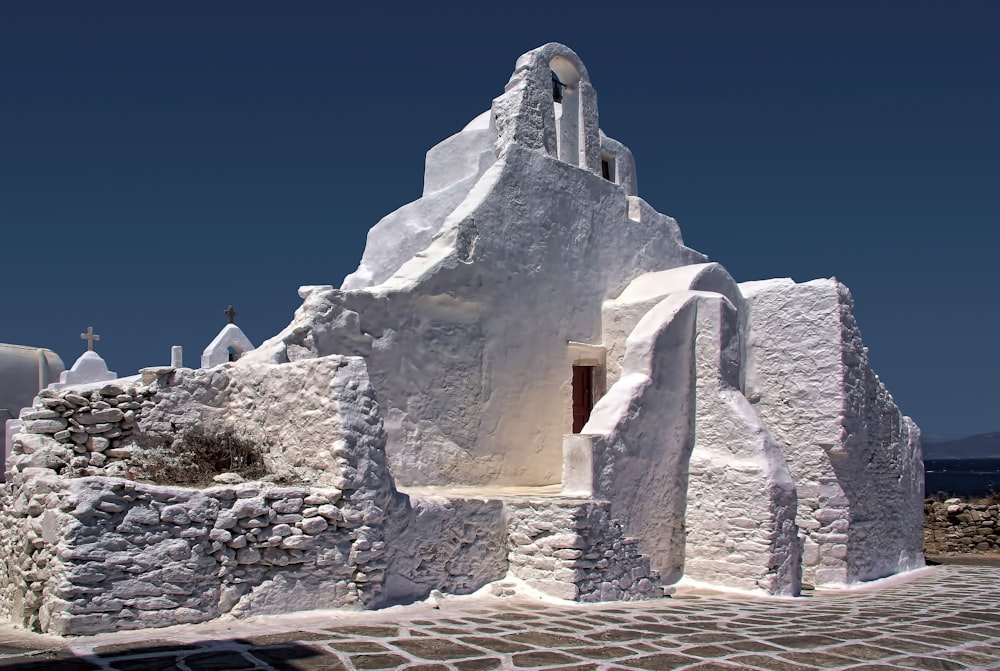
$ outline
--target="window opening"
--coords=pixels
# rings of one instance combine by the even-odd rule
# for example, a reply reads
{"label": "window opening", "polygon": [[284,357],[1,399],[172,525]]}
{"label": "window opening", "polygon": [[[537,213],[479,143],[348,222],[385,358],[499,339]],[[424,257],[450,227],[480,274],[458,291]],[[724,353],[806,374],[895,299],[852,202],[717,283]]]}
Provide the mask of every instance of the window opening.
{"label": "window opening", "polygon": [[241,354],[232,347],[231,346],[227,348],[228,356],[228,361],[233,362],[238,360]]}
{"label": "window opening", "polygon": [[601,165],[603,178],[614,183],[616,181],[615,168],[615,161],[613,157],[606,155],[602,155]]}

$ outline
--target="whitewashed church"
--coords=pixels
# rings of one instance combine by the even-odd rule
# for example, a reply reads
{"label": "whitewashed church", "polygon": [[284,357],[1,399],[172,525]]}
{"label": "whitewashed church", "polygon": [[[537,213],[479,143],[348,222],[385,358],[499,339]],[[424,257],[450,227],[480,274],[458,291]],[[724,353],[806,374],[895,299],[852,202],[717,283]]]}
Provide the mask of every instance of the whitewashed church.
{"label": "whitewashed church", "polygon": [[[737,283],[723,267],[683,244],[679,226],[639,198],[633,154],[599,128],[596,94],[583,63],[571,49],[553,42],[522,55],[493,106],[427,153],[423,195],[373,226],[359,266],[340,286],[302,286],[303,303],[287,328],[255,349],[241,341],[237,361],[210,360],[201,368],[160,367],[125,385],[111,381],[83,395],[69,388],[46,390],[24,414],[7,465],[0,550],[18,570],[0,569],[0,612],[20,624],[55,633],[76,634],[322,607],[376,607],[424,598],[431,590],[463,594],[502,580],[524,583],[556,597],[584,601],[663,597],[682,578],[774,595],[797,595],[803,585],[833,589],[922,567],[923,470],[918,427],[898,409],[867,361],[847,288],[833,279],[797,284],[788,279]],[[253,435],[265,449],[269,477],[197,488],[154,484],[134,476],[132,463],[143,451],[207,429]]]}

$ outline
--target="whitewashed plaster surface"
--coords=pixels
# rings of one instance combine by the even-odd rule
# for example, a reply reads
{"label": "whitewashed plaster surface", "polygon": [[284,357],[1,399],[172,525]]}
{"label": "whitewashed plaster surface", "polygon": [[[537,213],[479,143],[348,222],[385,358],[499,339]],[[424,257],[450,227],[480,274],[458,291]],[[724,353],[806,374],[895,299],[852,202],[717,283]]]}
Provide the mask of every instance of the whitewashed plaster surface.
{"label": "whitewashed plaster surface", "polygon": [[[494,136],[497,161],[482,160],[480,140],[468,139],[473,154],[451,178],[484,170],[461,203],[437,223],[438,213],[419,224],[428,229],[411,237],[411,211],[449,191],[444,178],[432,177],[437,190],[381,221],[371,233],[361,268],[338,290],[328,287],[303,288],[305,300],[288,329],[262,345],[250,358],[278,362],[337,353],[364,355],[385,412],[391,465],[402,484],[492,484],[545,485],[560,481],[562,435],[571,429],[569,342],[600,343],[601,305],[641,273],[704,261],[704,256],[684,246],[676,223],[628,193],[635,185],[628,151],[605,138],[605,152],[617,152],[616,167],[626,186],[601,178],[602,141],[597,125],[596,97],[580,60],[567,47],[549,44],[522,57],[505,93],[494,101],[492,129],[465,130],[446,144],[472,133]],[[576,90],[564,99],[558,124],[552,97],[551,69]],[[434,162],[449,155],[443,148],[428,154],[428,176],[443,174]],[[397,253],[401,244],[411,257]]]}
{"label": "whitewashed plaster surface", "polygon": [[871,369],[854,317],[852,299],[846,287],[833,279],[794,284],[789,278],[740,284],[750,307],[746,394],[782,446],[798,488],[799,501],[798,522],[804,537],[803,581],[822,586],[837,586],[882,577],[922,565],[923,475],[919,428],[899,411],[885,387]]}
{"label": "whitewashed plaster surface", "polygon": [[[594,494],[612,501],[612,511],[639,540],[641,550],[669,583],[684,574],[707,582],[786,595],[798,594],[800,557],[795,524],[796,489],[778,446],[740,391],[741,352],[739,314],[723,294],[685,289],[700,277],[712,278],[717,270],[708,265],[693,272],[641,276],[621,297],[623,303],[605,302],[605,316],[618,315],[614,323],[630,334],[624,344],[609,348],[608,368],[618,356],[618,380],[598,403],[582,433],[592,434]],[[648,297],[665,291],[667,295],[649,307]],[[719,286],[730,294],[737,287],[730,281]]]}
{"label": "whitewashed plaster surface", "polygon": [[736,282],[720,264],[712,262],[693,264],[672,269],[648,273],[638,276],[616,297],[602,304],[602,342],[607,351],[607,384],[611,385],[619,378],[626,340],[639,321],[649,310],[669,294],[687,290],[713,292],[725,296],[736,309],[741,325],[744,321],[745,302]]}
{"label": "whitewashed plaster surface", "polygon": [[694,344],[697,309],[696,296],[689,294],[676,294],[661,301],[641,319],[629,337],[620,378],[597,403],[582,433],[590,435],[593,453],[593,496],[612,501],[612,512],[641,543],[641,550],[667,583],[676,581],[683,574],[685,538],[684,520],[688,485],[688,462],[695,443],[695,383],[696,373]]}
{"label": "whitewashed plaster surface", "polygon": [[49,384],[57,380],[64,369],[63,361],[56,353],[44,348],[7,344],[0,344],[0,420],[16,419],[21,409],[30,405],[34,396]]}
{"label": "whitewashed plaster surface", "polygon": [[71,368],[61,373],[58,382],[52,383],[52,388],[63,388],[68,386],[113,380],[117,378],[117,373],[109,370],[104,359],[96,351],[86,351],[76,360]]}
{"label": "whitewashed plaster surface", "polygon": [[225,325],[204,350],[201,356],[201,368],[211,368],[229,362],[231,350],[238,357],[254,349],[253,345],[240,328],[232,322]]}
{"label": "whitewashed plaster surface", "polygon": [[740,390],[741,355],[739,321],[736,309],[722,294],[699,294],[695,343],[697,376],[695,445],[689,464],[686,519],[685,575],[706,582],[788,596],[799,594],[801,553],[796,528],[796,488],[780,447]]}

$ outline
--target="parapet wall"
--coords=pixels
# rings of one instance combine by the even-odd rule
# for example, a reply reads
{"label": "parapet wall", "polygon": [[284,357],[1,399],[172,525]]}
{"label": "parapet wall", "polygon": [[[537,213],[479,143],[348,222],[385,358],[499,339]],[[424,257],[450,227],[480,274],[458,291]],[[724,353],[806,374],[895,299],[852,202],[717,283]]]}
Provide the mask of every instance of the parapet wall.
{"label": "parapet wall", "polygon": [[926,554],[979,554],[1000,552],[1000,502],[995,500],[969,501],[957,498],[944,500],[926,499],[924,506],[924,545]]}

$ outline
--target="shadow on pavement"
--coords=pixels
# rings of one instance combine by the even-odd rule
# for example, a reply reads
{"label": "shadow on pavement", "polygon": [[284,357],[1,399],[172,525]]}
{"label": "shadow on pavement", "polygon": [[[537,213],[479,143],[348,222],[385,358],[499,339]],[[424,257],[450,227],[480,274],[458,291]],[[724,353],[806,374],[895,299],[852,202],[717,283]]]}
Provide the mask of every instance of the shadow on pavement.
{"label": "shadow on pavement", "polygon": [[[93,655],[77,656],[67,649],[27,652],[23,656],[0,659],[0,671],[87,671],[110,668],[119,671],[171,671],[178,668],[178,661],[183,659],[184,665],[192,671],[224,671],[246,669],[273,669],[277,671],[346,671],[346,666],[329,650],[297,642],[275,642],[239,639],[205,641],[188,644],[166,644],[162,641],[145,644],[114,645],[96,648]],[[285,638],[301,637],[305,632],[294,632]]]}

